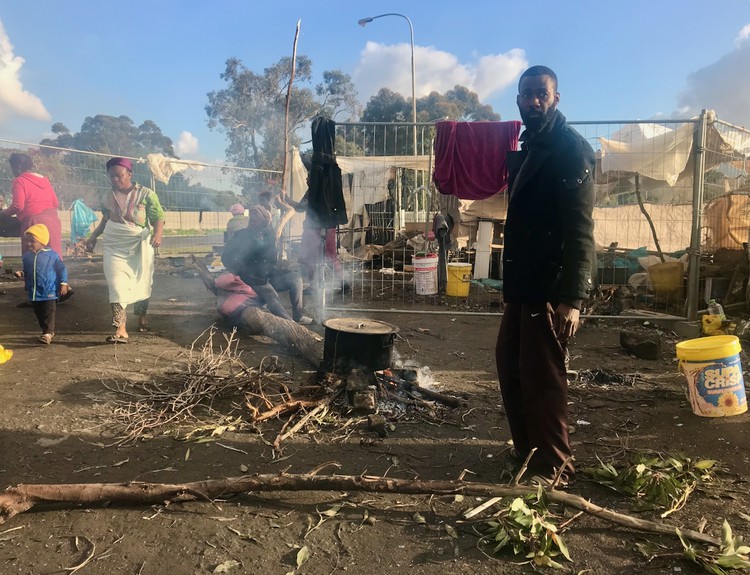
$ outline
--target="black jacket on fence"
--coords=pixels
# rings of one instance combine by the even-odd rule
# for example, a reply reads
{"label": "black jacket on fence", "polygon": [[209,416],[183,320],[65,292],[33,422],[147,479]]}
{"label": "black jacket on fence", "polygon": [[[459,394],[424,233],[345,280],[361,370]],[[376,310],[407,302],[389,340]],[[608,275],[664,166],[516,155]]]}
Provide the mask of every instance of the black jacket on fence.
{"label": "black jacket on fence", "polygon": [[509,200],[507,218],[504,229],[503,284],[504,300],[510,303],[564,302],[579,308],[592,286],[591,277],[595,254],[593,211],[595,155],[589,143],[565,121],[565,117],[556,110],[546,127],[540,133],[529,136],[528,131],[521,135],[522,146],[520,151],[508,153],[509,182],[508,188]]}
{"label": "black jacket on fence", "polygon": [[335,131],[336,123],[332,120],[317,116],[312,123],[312,136],[313,152],[309,174],[307,218],[311,219],[320,228],[334,228],[348,221],[343,190],[341,171],[337,163],[334,151]]}

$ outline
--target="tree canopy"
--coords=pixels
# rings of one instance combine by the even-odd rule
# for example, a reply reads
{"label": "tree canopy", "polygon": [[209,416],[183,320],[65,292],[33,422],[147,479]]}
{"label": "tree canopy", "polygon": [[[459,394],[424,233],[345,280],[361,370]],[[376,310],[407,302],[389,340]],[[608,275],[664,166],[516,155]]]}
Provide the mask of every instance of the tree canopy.
{"label": "tree canopy", "polygon": [[[227,159],[240,167],[281,170],[284,162],[284,126],[286,95],[292,73],[292,58],[285,56],[259,74],[244,66],[238,58],[227,59],[224,72],[219,77],[227,83],[225,88],[207,93],[209,104],[205,107],[209,128],[223,131],[228,138]],[[347,114],[352,118],[358,111],[356,95],[350,76],[340,71],[328,71],[323,73],[323,81],[313,89],[309,87],[312,77],[312,61],[302,54],[296,60],[294,81],[292,85],[289,112],[289,146],[299,146],[303,141],[299,130],[316,116],[321,115],[331,118]],[[248,183],[241,180],[240,184],[247,193]]]}
{"label": "tree canopy", "polygon": [[73,133],[62,123],[54,123],[51,130],[57,137],[44,139],[39,144],[88,151],[97,152],[119,156],[140,157],[150,153],[161,153],[167,156],[175,157],[172,140],[164,135],[156,123],[150,120],[144,121],[140,126],[136,126],[132,119],[124,115],[117,117],[99,114],[93,117],[86,117],[79,132]]}
{"label": "tree canopy", "polygon": [[[443,94],[434,91],[424,97],[416,99],[417,122],[432,122],[441,120],[474,121],[498,121],[502,118],[488,105],[481,104],[476,93],[463,86],[457,85],[452,89]],[[379,92],[369,100],[362,115],[362,120],[369,122],[410,122],[412,118],[411,100],[387,88],[381,88]]]}
{"label": "tree canopy", "polygon": [[[169,157],[176,157],[171,139],[163,134],[156,122],[147,119],[139,127],[127,116],[96,115],[92,117],[86,117],[79,132],[73,133],[62,123],[54,123],[51,128],[55,137],[42,140],[40,145],[140,158],[152,153],[161,153]],[[67,205],[77,198],[82,198],[91,206],[96,208],[99,204],[99,192],[110,188],[104,168],[104,159],[94,155],[59,153],[44,147],[34,158],[40,171],[50,178],[63,205]],[[174,174],[167,185],[157,181],[153,183],[149,167],[144,163],[137,163],[134,167],[134,179],[145,185],[153,185],[166,209],[173,210],[225,210],[238,199],[233,193],[209,188],[202,184],[193,182],[183,174]]]}

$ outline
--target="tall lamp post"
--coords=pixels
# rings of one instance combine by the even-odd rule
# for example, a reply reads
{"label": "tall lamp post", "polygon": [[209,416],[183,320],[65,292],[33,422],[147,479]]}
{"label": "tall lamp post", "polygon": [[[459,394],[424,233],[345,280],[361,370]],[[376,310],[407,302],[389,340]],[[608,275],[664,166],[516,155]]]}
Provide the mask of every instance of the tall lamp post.
{"label": "tall lamp post", "polygon": [[[417,154],[417,124],[416,101],[415,67],[414,52],[414,35],[412,22],[406,15],[399,13],[387,13],[379,15],[360,19],[357,23],[364,28],[369,23],[376,19],[389,16],[394,16],[402,18],[406,20],[408,24],[410,33],[411,59],[411,79],[412,101],[413,142],[413,153],[416,158]],[[401,203],[399,196],[397,204],[397,209],[398,219],[400,220]],[[417,169],[415,165],[414,172],[414,188],[417,189]],[[397,226],[400,227],[401,222],[397,221]]]}

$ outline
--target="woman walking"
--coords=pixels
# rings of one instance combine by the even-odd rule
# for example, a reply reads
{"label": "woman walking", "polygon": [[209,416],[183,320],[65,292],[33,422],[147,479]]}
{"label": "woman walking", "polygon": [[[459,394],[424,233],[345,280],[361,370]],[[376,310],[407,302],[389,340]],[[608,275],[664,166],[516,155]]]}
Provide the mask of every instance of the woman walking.
{"label": "woman walking", "polygon": [[153,280],[154,262],[154,248],[160,247],[164,223],[164,212],[155,192],[132,181],[132,162],[125,158],[117,157],[109,160],[105,166],[113,189],[102,196],[102,220],[86,242],[87,250],[93,251],[98,237],[102,236],[104,274],[107,282],[112,313],[112,324],[115,328],[114,334],[107,337],[107,341],[113,343],[127,343],[126,306],[134,303],[134,311],[138,318],[138,331],[148,331],[147,313]]}

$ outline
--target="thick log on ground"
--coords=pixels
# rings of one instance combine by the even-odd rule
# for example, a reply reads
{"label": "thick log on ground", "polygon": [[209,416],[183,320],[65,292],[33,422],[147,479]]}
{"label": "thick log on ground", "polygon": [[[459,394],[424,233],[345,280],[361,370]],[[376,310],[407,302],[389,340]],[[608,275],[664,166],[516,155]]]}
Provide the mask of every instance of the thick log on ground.
{"label": "thick log on ground", "polygon": [[304,326],[300,325],[293,321],[281,318],[257,308],[246,308],[242,313],[237,327],[253,335],[260,335],[268,337],[297,353],[314,367],[318,368],[323,356],[323,342],[319,336]]}
{"label": "thick log on ground", "polygon": [[[0,523],[39,504],[48,503],[69,503],[75,505],[86,505],[112,503],[149,505],[169,502],[206,501],[254,491],[349,491],[436,495],[449,495],[458,494],[491,497],[521,496],[536,493],[537,487],[452,481],[410,480],[368,476],[268,474],[216,480],[209,480],[180,484],[134,483],[112,484],[69,484],[29,485],[21,484],[7,488],[0,496]],[[599,506],[581,497],[549,488],[545,494],[550,501],[572,507],[613,523],[637,530],[675,536],[675,527],[622,514]],[[694,541],[718,546],[718,540],[701,532],[681,528],[682,535]]]}

